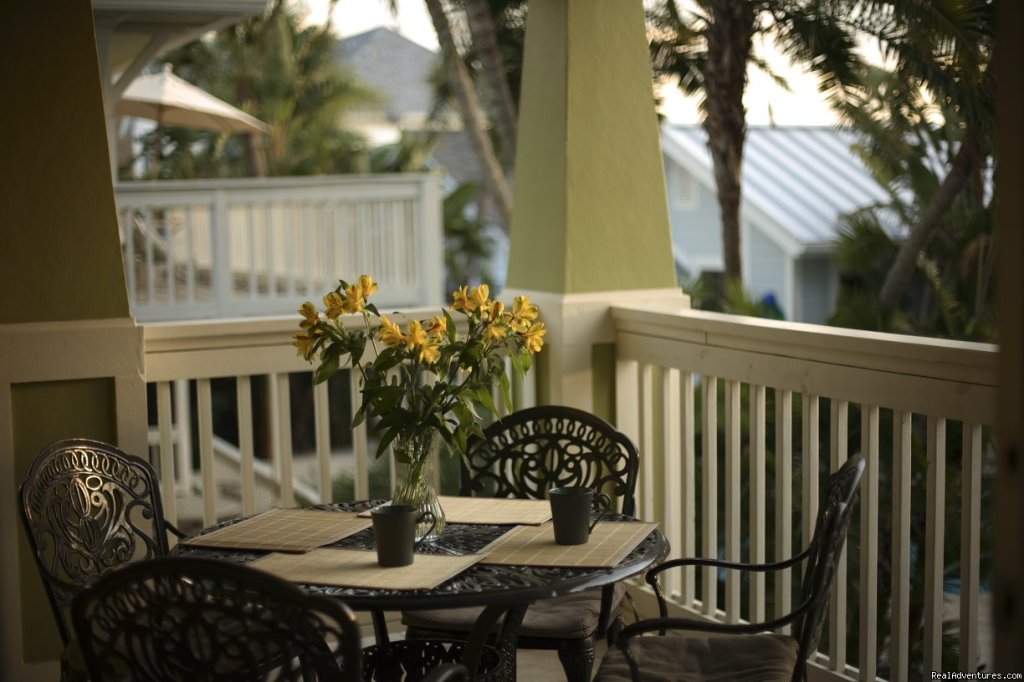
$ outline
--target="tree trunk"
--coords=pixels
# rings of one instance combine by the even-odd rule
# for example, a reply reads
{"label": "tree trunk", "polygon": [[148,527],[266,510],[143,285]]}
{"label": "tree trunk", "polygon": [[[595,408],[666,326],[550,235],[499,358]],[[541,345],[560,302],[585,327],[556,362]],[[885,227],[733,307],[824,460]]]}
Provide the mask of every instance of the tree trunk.
{"label": "tree trunk", "polygon": [[704,76],[705,98],[703,106],[705,114],[704,127],[708,134],[721,217],[723,251],[726,280],[742,284],[740,213],[742,159],[746,128],[743,98],[746,82],[746,67],[751,54],[754,28],[755,8],[749,0],[702,0],[710,22],[707,31],[708,59]]}
{"label": "tree trunk", "polygon": [[491,102],[492,112],[501,140],[501,158],[505,168],[510,168],[514,161],[517,133],[516,109],[506,75],[502,56],[497,39],[494,18],[487,0],[466,0],[467,16],[476,55],[479,59],[483,68],[481,74]]}
{"label": "tree trunk", "polygon": [[956,198],[964,188],[978,159],[979,153],[977,135],[969,129],[955,157],[948,173],[919,218],[911,227],[907,239],[901,247],[894,262],[888,272],[880,294],[880,304],[883,311],[890,311],[896,307],[915,268],[919,257]]}
{"label": "tree trunk", "polygon": [[503,219],[503,228],[508,231],[511,218],[512,204],[511,191],[488,135],[482,110],[473,84],[457,50],[448,20],[440,0],[425,0],[436,32],[451,86],[458,102],[465,128],[485,174],[488,185],[496,200]]}

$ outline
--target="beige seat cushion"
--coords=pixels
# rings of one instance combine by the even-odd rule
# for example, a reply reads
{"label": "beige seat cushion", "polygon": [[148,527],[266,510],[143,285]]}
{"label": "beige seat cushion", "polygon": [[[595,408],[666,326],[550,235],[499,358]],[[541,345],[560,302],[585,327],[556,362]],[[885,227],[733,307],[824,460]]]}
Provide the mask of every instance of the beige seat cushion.
{"label": "beige seat cushion", "polygon": [[[787,682],[791,680],[798,660],[798,644],[791,636],[773,634],[754,635],[698,636],[642,636],[630,640],[629,651],[638,664],[642,682]],[[601,664],[594,682],[625,682],[632,679],[626,658],[618,648],[610,647]]]}
{"label": "beige seat cushion", "polygon": [[[525,616],[520,632],[521,636],[548,638],[573,639],[584,639],[594,634],[598,624],[601,602],[601,589],[595,589],[538,601],[530,606]],[[453,609],[403,612],[402,622],[407,626],[427,629],[468,632],[476,621],[482,610],[479,606]],[[614,612],[626,589],[620,584],[615,584],[611,611]]]}

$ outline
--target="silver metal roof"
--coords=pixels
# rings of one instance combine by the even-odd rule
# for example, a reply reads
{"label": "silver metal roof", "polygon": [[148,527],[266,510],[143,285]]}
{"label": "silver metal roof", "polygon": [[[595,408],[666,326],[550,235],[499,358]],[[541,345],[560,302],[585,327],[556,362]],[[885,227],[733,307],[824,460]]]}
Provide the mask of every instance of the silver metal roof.
{"label": "silver metal roof", "polygon": [[[745,145],[742,179],[743,202],[740,215],[776,234],[792,254],[811,248],[831,245],[835,239],[838,218],[841,214],[886,200],[887,196],[857,155],[850,150],[856,138],[850,131],[828,127],[772,127],[750,126]],[[712,163],[704,129],[697,125],[666,125],[662,126],[662,146],[664,153],[714,191]]]}

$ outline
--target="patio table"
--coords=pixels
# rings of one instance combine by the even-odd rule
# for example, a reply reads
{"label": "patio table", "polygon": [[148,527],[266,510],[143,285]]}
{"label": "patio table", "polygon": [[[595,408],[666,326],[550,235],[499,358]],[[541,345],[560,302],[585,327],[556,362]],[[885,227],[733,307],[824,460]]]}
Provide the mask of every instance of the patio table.
{"label": "patio table", "polygon": [[[373,616],[378,645],[387,642],[383,611],[454,608],[472,606],[485,607],[464,648],[463,661],[472,671],[492,632],[497,630],[492,643],[505,658],[505,678],[514,682],[516,643],[522,619],[529,605],[537,600],[603,586],[641,573],[668,554],[668,542],[655,526],[626,556],[611,567],[579,567],[476,563],[457,575],[430,589],[395,590],[308,584],[299,584],[306,592],[340,598],[352,609],[370,612]],[[499,525],[450,523],[437,539],[422,543],[416,553],[455,556],[479,553],[514,528],[515,524]],[[178,545],[175,551],[181,555],[210,557],[246,564],[265,556],[266,552],[224,548]],[[375,550],[372,526],[326,545],[330,548]],[[311,509],[346,512],[362,512],[387,500],[314,505]],[[189,536],[197,537],[250,518],[241,517],[222,522]],[[631,517],[613,514],[605,516],[605,520],[635,522]]]}

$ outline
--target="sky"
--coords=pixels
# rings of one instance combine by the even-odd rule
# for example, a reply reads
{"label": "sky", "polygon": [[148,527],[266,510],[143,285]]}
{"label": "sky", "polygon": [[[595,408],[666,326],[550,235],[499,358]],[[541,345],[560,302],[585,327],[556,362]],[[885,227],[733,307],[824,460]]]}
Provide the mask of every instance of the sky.
{"label": "sky", "polygon": [[[779,125],[832,125],[836,119],[817,90],[815,78],[803,71],[792,67],[766,45],[755,45],[755,49],[760,50],[775,70],[787,79],[791,91],[786,91],[760,70],[752,67],[748,73],[749,80],[745,99],[748,125],[767,125],[773,122]],[[430,49],[437,50],[438,44],[424,0],[399,0],[397,17],[390,13],[388,0],[339,0],[334,11],[332,23],[335,33],[344,38],[381,26],[393,28],[406,37]],[[663,100],[661,112],[672,123],[699,123],[697,98],[687,98],[672,84],[659,88],[658,93]],[[304,0],[308,11],[307,21],[322,24],[326,19],[328,0]]]}

